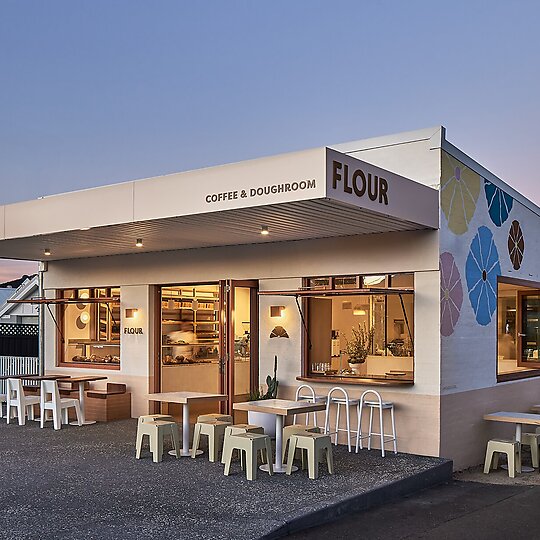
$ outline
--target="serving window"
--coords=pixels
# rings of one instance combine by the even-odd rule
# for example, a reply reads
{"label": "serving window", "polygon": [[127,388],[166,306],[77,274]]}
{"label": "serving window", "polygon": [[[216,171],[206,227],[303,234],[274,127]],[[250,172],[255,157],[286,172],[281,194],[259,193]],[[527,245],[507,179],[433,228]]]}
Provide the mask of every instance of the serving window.
{"label": "serving window", "polygon": [[71,289],[59,291],[58,295],[60,299],[57,304],[59,348],[59,353],[58,365],[65,367],[95,367],[113,369],[120,369],[120,287],[100,288]]}
{"label": "serving window", "polygon": [[497,373],[498,381],[504,381],[540,375],[540,284],[508,278],[499,277],[498,284],[497,317]]}

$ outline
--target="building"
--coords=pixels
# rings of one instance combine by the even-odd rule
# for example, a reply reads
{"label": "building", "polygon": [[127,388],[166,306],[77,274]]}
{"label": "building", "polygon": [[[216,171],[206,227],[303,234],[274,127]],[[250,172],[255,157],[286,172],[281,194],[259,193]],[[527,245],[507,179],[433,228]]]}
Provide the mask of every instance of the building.
{"label": "building", "polygon": [[[539,208],[446,140],[444,127],[438,127],[64,194],[1,207],[0,257],[47,261],[42,268],[46,300],[56,318],[46,317],[45,359],[47,371],[100,372],[128,384],[133,395],[133,415],[148,411],[147,392],[172,390],[221,391],[229,395],[228,405],[243,399],[271,373],[275,354],[279,359],[280,397],[292,397],[300,381],[308,381],[320,394],[339,384],[353,396],[373,387],[395,403],[400,451],[453,458],[457,468],[482,462],[487,438],[505,428],[482,421],[482,414],[496,410],[525,410],[539,399],[540,375],[538,320],[540,301]],[[349,364],[353,328],[373,334],[366,362]]]}
{"label": "building", "polygon": [[7,299],[27,300],[38,295],[38,278],[35,274],[30,276],[25,275],[16,280],[0,285],[0,323],[6,324],[25,324],[38,325],[39,308],[35,305],[16,303],[9,303]]}

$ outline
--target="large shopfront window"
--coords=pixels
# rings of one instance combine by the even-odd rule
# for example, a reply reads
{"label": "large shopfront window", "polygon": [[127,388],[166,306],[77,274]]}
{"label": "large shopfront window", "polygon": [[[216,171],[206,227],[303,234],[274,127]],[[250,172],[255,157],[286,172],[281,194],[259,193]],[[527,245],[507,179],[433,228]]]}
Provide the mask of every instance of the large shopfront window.
{"label": "large shopfront window", "polygon": [[60,346],[59,365],[75,367],[94,367],[114,369],[120,369],[120,288],[116,287],[99,288],[72,289],[60,291],[60,301],[58,305],[58,325]]}
{"label": "large shopfront window", "polygon": [[307,313],[307,323],[306,342],[307,359],[304,376],[311,378],[339,378],[353,381],[358,379],[413,382],[414,378],[414,274],[365,276],[318,277],[306,279],[305,306]]}
{"label": "large shopfront window", "polygon": [[499,278],[498,286],[497,347],[497,375],[499,381],[540,375],[540,288],[538,284],[507,278]]}

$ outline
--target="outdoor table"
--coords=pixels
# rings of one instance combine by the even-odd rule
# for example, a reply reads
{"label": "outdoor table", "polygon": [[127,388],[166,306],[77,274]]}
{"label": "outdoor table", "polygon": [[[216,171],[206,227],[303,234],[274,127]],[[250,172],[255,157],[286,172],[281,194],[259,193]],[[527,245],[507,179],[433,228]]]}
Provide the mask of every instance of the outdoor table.
{"label": "outdoor table", "polygon": [[[283,430],[284,417],[291,415],[315,412],[325,410],[326,406],[325,402],[320,402],[312,403],[304,401],[296,401],[280,399],[270,399],[237,403],[233,404],[233,408],[237,410],[269,413],[275,415],[276,429],[276,444],[275,463],[272,470],[277,473],[286,473],[286,468],[282,460],[282,452]],[[261,465],[260,469],[266,471],[269,469],[268,465]],[[293,467],[293,471],[299,470],[297,467]]]}
{"label": "outdoor table", "polygon": [[[487,414],[483,416],[484,420],[511,423],[515,424],[515,439],[521,446],[522,432],[522,424],[540,426],[540,414],[501,411],[499,412]],[[535,469],[531,467],[522,467],[522,472],[531,472]]]}
{"label": "outdoor table", "polygon": [[[88,376],[70,377],[62,376],[57,378],[61,379],[65,379],[65,382],[74,382],[78,383],[79,395],[80,406],[81,414],[81,425],[87,425],[97,423],[94,421],[87,421],[85,418],[85,391],[84,384],[87,382],[92,382],[100,380],[104,380],[108,377],[101,375],[96,375],[94,376],[90,375]],[[69,423],[72,425],[79,425],[76,420]]]}
{"label": "outdoor table", "polygon": [[[217,394],[183,391],[174,392],[154,393],[147,396],[150,401],[155,401],[163,403],[171,403],[182,404],[183,408],[182,415],[182,449],[180,453],[181,457],[186,457],[191,456],[191,452],[189,448],[189,436],[190,432],[189,415],[189,406],[190,402],[196,402],[209,400],[225,401],[228,396],[221,394]],[[170,455],[176,455],[174,451],[170,451]],[[198,456],[203,451],[197,451]]]}

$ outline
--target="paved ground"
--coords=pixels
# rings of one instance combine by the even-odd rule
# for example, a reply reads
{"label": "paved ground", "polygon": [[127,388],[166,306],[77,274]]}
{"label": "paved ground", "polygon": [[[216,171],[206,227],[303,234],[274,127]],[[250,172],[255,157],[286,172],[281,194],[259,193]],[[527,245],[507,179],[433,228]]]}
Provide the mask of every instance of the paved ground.
{"label": "paved ground", "polygon": [[520,485],[497,485],[472,482],[454,481],[445,485],[435,487],[367,511],[355,514],[334,523],[289,536],[290,540],[347,539],[367,538],[374,540],[430,539],[435,540],[536,540],[540,538],[540,487]]}
{"label": "paved ground", "polygon": [[47,429],[40,429],[38,423],[30,422],[25,426],[7,425],[3,419],[0,423],[0,538],[13,540],[24,539],[124,539],[258,539],[297,518],[377,488],[389,487],[395,491],[403,480],[417,474],[428,475],[441,466],[444,460],[400,454],[381,458],[379,452],[348,453],[344,447],[338,447],[335,453],[336,475],[323,474],[319,481],[310,481],[301,471],[292,476],[278,475],[271,478],[262,472],[257,482],[247,482],[236,463],[232,475],[225,478],[221,464],[210,464],[205,457],[176,459],[167,455],[162,463],[154,464],[149,457],[139,460],[134,459],[135,421],[126,421],[80,427],[66,426],[56,433],[49,422]]}

